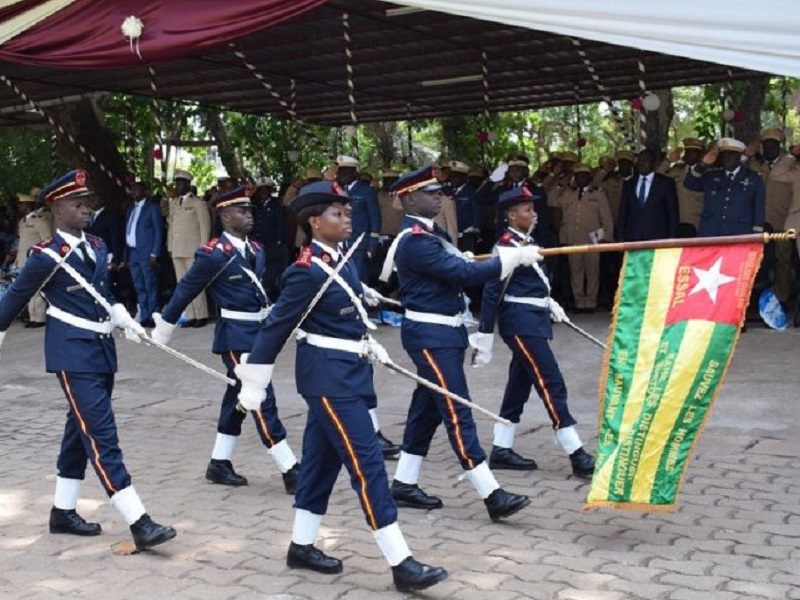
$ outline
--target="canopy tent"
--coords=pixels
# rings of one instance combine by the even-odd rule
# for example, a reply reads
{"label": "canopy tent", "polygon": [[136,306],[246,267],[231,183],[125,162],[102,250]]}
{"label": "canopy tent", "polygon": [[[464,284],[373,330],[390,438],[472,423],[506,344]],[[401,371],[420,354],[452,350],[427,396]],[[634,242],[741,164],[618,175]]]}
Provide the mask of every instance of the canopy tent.
{"label": "canopy tent", "polygon": [[[756,73],[713,63],[723,57],[732,65],[794,74],[800,73],[796,50],[781,36],[798,33],[797,19],[783,19],[786,28],[775,33],[792,0],[769,0],[750,6],[739,4],[723,19],[720,1],[689,8],[686,0],[655,5],[627,0],[604,3],[575,0],[567,6],[544,0],[505,2],[462,0],[457,2],[415,1],[392,4],[371,0],[245,0],[223,3],[213,0],[25,0],[0,0],[0,73],[36,103],[54,103],[77,94],[105,91],[159,96],[258,113],[293,114],[303,120],[331,125],[520,109],[604,100],[628,100],[647,90],[744,78]],[[0,90],[0,122],[22,122],[35,117],[20,94],[9,85]],[[764,25],[751,35],[748,50],[760,48],[761,61],[738,59],[730,43],[723,44],[726,30],[741,32]],[[128,40],[120,30],[124,18],[135,15],[145,26],[138,41]],[[768,56],[783,57],[774,68],[764,63]],[[766,39],[774,40],[772,55],[766,53]]]}

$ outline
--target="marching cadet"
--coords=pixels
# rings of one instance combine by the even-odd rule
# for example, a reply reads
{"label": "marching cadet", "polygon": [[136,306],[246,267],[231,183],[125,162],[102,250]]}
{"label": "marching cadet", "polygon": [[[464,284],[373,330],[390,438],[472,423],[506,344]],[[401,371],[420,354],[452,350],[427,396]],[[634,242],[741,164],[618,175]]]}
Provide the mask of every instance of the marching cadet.
{"label": "marching cadet", "polygon": [[705,148],[704,144],[700,139],[690,137],[682,139],[683,151],[682,159],[672,164],[664,173],[675,181],[679,204],[679,215],[681,224],[690,224],[696,233],[703,206],[703,193],[687,188],[683,184],[687,174],[697,163]]}
{"label": "marching cadet", "polygon": [[[757,173],[742,165],[741,156],[745,149],[745,143],[732,138],[721,138],[687,174],[684,183],[686,188],[704,193],[704,202],[698,229],[698,237],[736,235],[763,231],[765,212],[765,192],[764,183]],[[717,158],[721,158],[722,166],[718,168],[713,168]]]}
{"label": "marching cadet", "polygon": [[[563,221],[560,231],[560,241],[567,245],[582,245],[590,242],[590,234],[594,234],[599,240],[613,240],[613,220],[606,196],[602,190],[591,187],[592,171],[589,165],[582,163],[577,163],[572,170],[574,187],[561,188],[548,198],[548,204],[560,208],[563,214]],[[599,286],[599,253],[568,254],[571,286],[576,306],[576,312],[595,312],[597,305]]]}
{"label": "marching cadet", "polygon": [[350,205],[352,213],[353,232],[349,242],[353,243],[363,232],[366,238],[353,255],[354,264],[362,281],[368,282],[370,277],[369,265],[370,259],[376,255],[378,248],[381,226],[381,216],[377,193],[369,184],[358,177],[359,162],[356,158],[345,156],[337,156],[336,180],[347,192],[351,200]]}
{"label": "marching cadet", "polygon": [[[225,232],[219,238],[214,238],[197,250],[192,266],[178,284],[170,301],[160,314],[154,314],[156,326],[152,334],[156,341],[168,344],[182,312],[197,295],[207,290],[222,312],[216,323],[212,352],[220,355],[230,378],[236,379],[234,368],[240,363],[242,353],[250,350],[257,332],[270,310],[268,294],[261,282],[268,260],[262,245],[248,237],[253,229],[251,191],[243,185],[230,191],[220,193],[212,200]],[[212,483],[233,486],[247,485],[247,479],[236,473],[232,465],[232,457],[246,414],[237,409],[237,398],[242,383],[238,380],[234,386],[228,385],[222,400],[215,443],[205,477]],[[252,413],[259,436],[281,472],[287,493],[293,494],[296,488],[298,462],[286,439],[286,431],[279,417],[273,386],[269,384],[264,401]]]}
{"label": "marching cadet", "polygon": [[[484,288],[479,330],[469,336],[470,345],[477,349],[474,361],[475,366],[487,365],[492,358],[493,330],[497,320],[501,337],[512,352],[509,375],[499,415],[509,420],[511,425],[496,423],[494,427],[494,442],[489,464],[493,469],[534,470],[539,467],[534,460],[524,458],[513,450],[513,443],[520,419],[532,387],[536,388],[551,421],[558,441],[570,459],[573,474],[582,478],[591,478],[594,468],[594,458],[586,452],[575,428],[576,422],[568,410],[566,385],[548,340],[553,338],[550,318],[560,323],[566,317],[562,307],[550,297],[550,283],[537,263],[530,266],[517,268],[505,282],[498,280],[487,283]],[[501,247],[520,247],[533,242],[526,233],[535,222],[536,215],[530,193],[524,188],[506,191],[498,200],[498,209],[506,211],[509,226],[496,243]]]}
{"label": "marching cadet", "polygon": [[[188,171],[176,170],[173,177],[176,197],[170,200],[168,223],[168,250],[171,254],[177,280],[182,279],[190,267],[197,248],[207,242],[211,236],[211,217],[208,205],[192,193],[190,187],[192,176]],[[205,293],[201,293],[186,307],[187,319],[184,327],[202,327],[207,324],[209,313]]]}
{"label": "marching cadet", "polygon": [[[389,252],[380,277],[387,280],[395,264],[400,285],[401,300],[405,311],[401,332],[402,344],[416,366],[418,375],[464,398],[469,398],[463,365],[467,343],[467,332],[464,323],[465,302],[462,288],[477,285],[508,275],[517,265],[529,265],[541,259],[536,247],[502,248],[498,256],[486,262],[470,262],[453,245],[452,240],[433,221],[442,204],[441,187],[434,175],[433,167],[426,167],[410,173],[399,179],[394,190],[403,203],[406,214],[402,230]],[[482,498],[493,521],[509,517],[531,503],[527,496],[510,493],[500,487],[486,461],[486,456],[479,442],[471,410],[447,396],[432,392],[426,387],[418,386],[413,393],[406,423],[402,448],[392,487],[392,495],[399,506],[422,509],[437,509],[443,506],[441,499],[427,494],[418,485],[420,470],[437,428],[443,421],[452,447],[468,479]]]}
{"label": "marching cadet", "polygon": [[288,263],[286,210],[274,193],[277,186],[273,179],[265,176],[257,177],[255,184],[256,188],[252,199],[254,224],[253,229],[253,235],[262,245],[266,258],[266,266],[263,276],[264,286],[272,302],[277,298],[280,287],[280,279]]}
{"label": "marching cadet", "polygon": [[106,260],[107,248],[100,238],[84,234],[89,218],[87,176],[85,171],[78,170],[67,173],[42,191],[40,200],[53,211],[55,235],[34,246],[25,267],[0,302],[0,346],[10,324],[34,294],[41,292],[48,302],[45,343],[46,372],[55,373],[68,401],[68,412],[57,464],[56,490],[49,524],[50,532],[87,536],[100,535],[100,524],[86,522],[75,510],[88,459],[111,501],[128,523],[137,549],[144,550],[173,539],[177,533],[173,528],[161,525],[151,519],[133,486],[120,449],[111,399],[117,362],[112,330],[116,327],[123,329],[127,338],[137,341],[146,333],[121,304],[116,304],[111,294]]}
{"label": "marching cadet", "polygon": [[349,199],[337,183],[325,181],[304,186],[292,204],[309,242],[302,249],[296,263],[288,268],[284,276],[281,295],[256,337],[251,354],[243,356],[236,373],[243,383],[238,399],[246,409],[257,409],[262,402],[279,352],[298,327],[302,326],[297,348],[296,379],[298,391],[306,400],[309,410],[303,441],[303,458],[295,499],[295,519],[286,564],[291,568],[303,568],[325,573],[339,573],[343,570],[342,561],[326,555],[314,545],[334,485],[343,463],[347,469],[369,526],[380,549],[392,568],[394,584],[400,592],[424,589],[447,578],[447,571],[414,561],[397,522],[397,509],[390,492],[384,463],[368,411],[367,397],[374,394],[369,355],[387,357],[385,349],[367,334],[370,324],[362,303],[363,291],[357,270],[348,262],[342,266],[343,255],[339,244],[351,238],[351,220],[347,205]]}
{"label": "marching cadet", "polygon": [[[35,210],[35,199],[33,195],[23,194],[18,194],[19,209],[22,214],[18,226],[18,233],[19,241],[14,265],[19,269],[23,268],[27,260],[30,249],[35,245],[51,236],[53,228],[53,221],[52,214],[44,207]],[[37,328],[45,326],[45,316],[46,304],[43,298],[37,293],[32,296],[28,306],[29,321],[25,326],[29,328]]]}
{"label": "marching cadet", "polygon": [[[784,141],[783,130],[776,128],[770,128],[761,132],[760,143],[755,142],[744,151],[751,158],[747,166],[760,174],[765,184],[765,219],[774,231],[781,231],[787,218],[792,201],[792,185],[770,178],[770,173],[780,160],[782,156],[781,146]],[[784,303],[788,301],[792,288],[791,268],[792,246],[791,241],[778,241],[768,245],[772,252],[765,252],[764,269],[772,269],[774,273],[773,290],[778,300]],[[760,145],[761,155],[759,159],[753,155]]]}

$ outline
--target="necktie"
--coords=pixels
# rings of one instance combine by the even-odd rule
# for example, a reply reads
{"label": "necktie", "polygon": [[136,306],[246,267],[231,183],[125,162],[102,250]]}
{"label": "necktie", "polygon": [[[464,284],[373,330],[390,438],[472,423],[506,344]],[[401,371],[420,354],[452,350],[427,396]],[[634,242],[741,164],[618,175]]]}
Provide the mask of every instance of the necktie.
{"label": "necktie", "polygon": [[249,264],[252,270],[255,268],[256,259],[255,255],[247,243],[245,246],[245,257]]}
{"label": "necktie", "polygon": [[87,242],[80,242],[78,246],[82,252],[83,256],[83,260],[88,267],[93,270],[96,268],[96,262],[92,258],[89,252],[89,248]]}
{"label": "necktie", "polygon": [[640,183],[637,196],[641,207],[645,206],[646,201],[646,178],[640,176]]}

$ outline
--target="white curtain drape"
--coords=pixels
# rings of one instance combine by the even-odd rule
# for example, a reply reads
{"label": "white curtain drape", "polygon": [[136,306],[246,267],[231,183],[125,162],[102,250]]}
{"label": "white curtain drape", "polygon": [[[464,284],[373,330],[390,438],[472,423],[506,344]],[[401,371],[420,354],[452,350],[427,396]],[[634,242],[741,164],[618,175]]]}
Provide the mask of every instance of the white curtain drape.
{"label": "white curtain drape", "polygon": [[522,0],[510,1],[488,0],[403,0],[399,4],[554,33],[775,74],[800,77],[800,3],[796,0],[762,0],[745,2],[741,0],[659,0]]}

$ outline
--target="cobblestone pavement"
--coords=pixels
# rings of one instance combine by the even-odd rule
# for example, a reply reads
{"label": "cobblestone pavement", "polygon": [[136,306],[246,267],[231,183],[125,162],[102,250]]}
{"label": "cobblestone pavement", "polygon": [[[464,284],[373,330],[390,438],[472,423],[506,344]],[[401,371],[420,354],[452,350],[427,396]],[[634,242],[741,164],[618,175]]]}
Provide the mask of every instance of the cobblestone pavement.
{"label": "cobblestone pavement", "polygon": [[[459,467],[441,429],[423,469],[422,486],[445,500],[444,509],[430,513],[401,509],[400,523],[416,558],[448,568],[451,578],[424,594],[431,598],[609,600],[634,598],[670,600],[800,599],[800,453],[793,427],[800,419],[797,391],[800,387],[800,329],[779,334],[752,326],[742,338],[718,402],[689,469],[676,513],[652,515],[606,510],[581,513],[587,484],[570,477],[569,464],[555,443],[540,402],[535,395],[525,414],[517,444],[520,453],[537,459],[541,469],[532,473],[496,472],[506,488],[531,495],[532,506],[507,522],[493,525],[468,482],[458,482]],[[0,596],[5,600],[69,598],[247,600],[305,598],[350,600],[403,597],[392,588],[390,573],[371,536],[346,477],[340,478],[321,532],[320,547],[346,561],[344,573],[334,576],[289,570],[284,563],[292,524],[292,502],[252,426],[245,428],[234,460],[237,470],[249,478],[250,486],[234,489],[208,484],[203,477],[213,442],[221,388],[218,382],[153,349],[118,340],[121,367],[114,396],[122,447],[139,492],[153,517],[178,528],[178,538],[154,551],[132,556],[113,556],[110,545],[129,538],[127,527],[108,503],[93,473],[88,473],[79,510],[85,517],[102,522],[104,535],[92,539],[49,535],[46,523],[52,499],[55,463],[66,404],[54,376],[43,373],[42,330],[28,330],[16,325],[7,336],[0,361]],[[570,390],[570,405],[589,448],[594,448],[600,351],[565,328],[558,328],[554,345]],[[376,378],[383,428],[388,437],[399,441],[413,385],[400,376],[378,369]],[[280,406],[293,448],[300,449],[305,407],[293,386],[293,349],[280,358],[275,381]],[[497,343],[493,365],[468,373],[474,399],[497,411],[510,353]],[[211,328],[177,331],[173,346],[221,370],[221,361],[209,354]],[[398,329],[381,328],[376,335],[400,364],[411,366],[400,346]],[[597,336],[606,336],[607,315],[582,316],[576,321]],[[479,416],[479,432],[487,450],[491,444],[491,422]]]}

